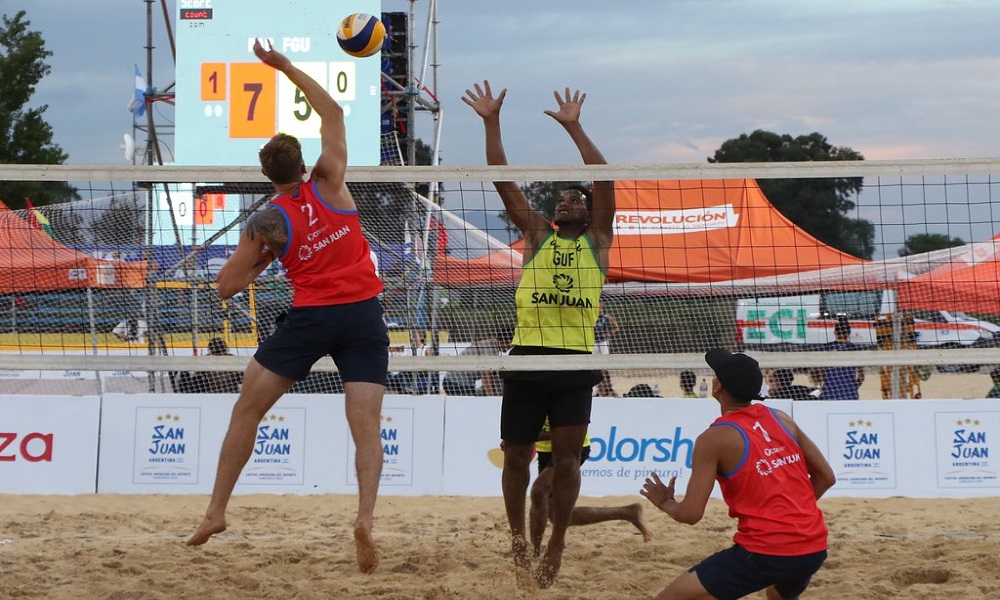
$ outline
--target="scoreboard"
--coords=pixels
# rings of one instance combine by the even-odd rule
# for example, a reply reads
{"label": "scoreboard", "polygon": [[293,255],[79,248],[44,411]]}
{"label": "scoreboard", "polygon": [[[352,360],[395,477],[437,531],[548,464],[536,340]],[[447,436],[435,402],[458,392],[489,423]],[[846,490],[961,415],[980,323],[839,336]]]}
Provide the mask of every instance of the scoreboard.
{"label": "scoreboard", "polygon": [[381,0],[177,0],[177,47],[175,125],[175,163],[180,165],[203,166],[256,166],[258,149],[279,131],[293,135],[300,139],[306,164],[311,166],[320,152],[319,119],[303,95],[283,74],[257,60],[252,49],[256,38],[267,38],[273,47],[321,84],[344,109],[349,165],[375,165],[379,164],[381,73],[379,56],[357,59],[341,51],[335,36],[341,19],[354,12],[381,15]]}

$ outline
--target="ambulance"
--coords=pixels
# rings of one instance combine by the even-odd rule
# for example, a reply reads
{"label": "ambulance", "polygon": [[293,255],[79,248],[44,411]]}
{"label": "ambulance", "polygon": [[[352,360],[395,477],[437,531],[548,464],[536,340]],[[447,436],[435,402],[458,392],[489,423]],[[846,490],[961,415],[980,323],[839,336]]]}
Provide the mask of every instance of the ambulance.
{"label": "ambulance", "polygon": [[[877,343],[876,323],[887,321],[898,312],[895,290],[861,290],[857,291],[827,291],[803,295],[738,299],[736,305],[736,347],[747,350],[801,350],[816,349],[835,340],[834,330],[838,317],[846,316],[851,324],[851,344],[874,349]],[[978,324],[970,322],[935,322],[914,318],[915,341],[918,348],[966,348],[992,345],[993,333]]]}

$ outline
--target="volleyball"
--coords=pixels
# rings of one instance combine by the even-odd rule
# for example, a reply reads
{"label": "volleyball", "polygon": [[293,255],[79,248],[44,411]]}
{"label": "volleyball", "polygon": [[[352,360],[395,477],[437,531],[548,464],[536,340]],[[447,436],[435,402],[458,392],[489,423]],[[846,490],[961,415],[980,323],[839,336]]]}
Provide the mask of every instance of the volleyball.
{"label": "volleyball", "polygon": [[385,27],[379,18],[372,15],[361,13],[356,13],[348,16],[342,20],[337,32],[337,40],[343,51],[352,56],[360,58],[370,57],[380,52],[386,33]]}

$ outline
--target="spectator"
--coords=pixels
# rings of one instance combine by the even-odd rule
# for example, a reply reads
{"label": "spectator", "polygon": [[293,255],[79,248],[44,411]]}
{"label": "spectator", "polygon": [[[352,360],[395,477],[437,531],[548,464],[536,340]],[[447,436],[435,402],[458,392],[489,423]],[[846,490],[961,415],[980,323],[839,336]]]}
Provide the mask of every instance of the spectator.
{"label": "spectator", "polygon": [[794,377],[794,372],[790,369],[774,369],[769,372],[767,381],[768,385],[768,397],[775,399],[810,400],[815,399],[813,393],[815,390],[807,386],[797,385],[793,385]]}
{"label": "spectator", "polygon": [[819,398],[821,395],[825,369],[819,367],[816,367],[808,369],[808,376],[813,389],[811,393],[813,398]]}
{"label": "spectator", "polygon": [[[846,367],[826,367],[824,372],[821,399],[830,400],[859,400],[859,389],[865,378],[864,368],[848,366]],[[861,349],[850,342],[851,328],[848,318],[841,316],[834,329],[835,341],[822,347],[823,350],[832,351],[853,351]]]}
{"label": "spectator", "polygon": [[[204,372],[171,372],[169,376],[174,391],[178,393],[239,393],[243,375],[237,371],[206,371]],[[218,337],[214,337],[208,343],[208,356],[232,356],[224,340]]]}
{"label": "spectator", "polygon": [[[594,327],[595,340],[594,343],[594,354],[600,354],[605,355],[610,354],[610,339],[620,331],[620,327],[617,321],[613,316],[609,314],[602,308]],[[610,373],[606,370],[601,370],[601,381],[598,383],[595,395],[602,397],[617,397],[610,378]]]}
{"label": "spectator", "polygon": [[694,391],[694,387],[697,382],[697,376],[693,371],[685,370],[680,373],[680,385],[682,392],[682,398],[698,398]]}
{"label": "spectator", "polygon": [[[431,393],[429,372],[395,372],[390,375],[387,385],[387,391],[393,393],[414,394],[424,394]],[[410,344],[403,349],[402,356],[428,356],[432,354],[432,349],[425,344],[425,332],[421,330],[412,330],[410,336]]]}
{"label": "spectator", "polygon": [[628,398],[657,398],[661,396],[650,386],[644,383],[640,383],[632,387],[624,396]]}
{"label": "spectator", "polygon": [[610,339],[620,332],[620,327],[615,317],[609,314],[602,308],[594,327],[594,354],[610,354]]}

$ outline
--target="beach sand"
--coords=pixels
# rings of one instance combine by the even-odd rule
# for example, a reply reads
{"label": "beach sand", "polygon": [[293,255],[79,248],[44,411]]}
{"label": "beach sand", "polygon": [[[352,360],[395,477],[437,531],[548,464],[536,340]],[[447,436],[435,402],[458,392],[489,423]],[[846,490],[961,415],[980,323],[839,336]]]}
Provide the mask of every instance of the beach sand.
{"label": "beach sand", "polygon": [[[197,549],[184,546],[184,541],[198,523],[208,499],[201,496],[30,496],[0,495],[0,598],[192,599],[295,598],[469,599],[594,599],[651,597],[697,560],[729,545],[735,527],[720,500],[711,500],[704,519],[695,526],[678,525],[639,497],[582,498],[580,504],[606,506],[643,501],[654,539],[646,544],[632,526],[618,521],[571,529],[561,574],[551,590],[519,590],[513,573],[501,498],[456,497],[382,497],[379,502],[375,534],[383,555],[380,568],[370,577],[357,572],[350,533],[356,498],[342,495],[293,496],[253,495],[233,497],[228,530]],[[847,599],[872,598],[1000,598],[1000,535],[995,524],[1000,498],[968,500],[831,498],[820,501],[830,527],[830,557],[804,597]]]}
{"label": "beach sand", "polygon": [[[357,498],[343,495],[290,496],[250,495],[233,497],[229,515],[229,530],[196,549],[183,544],[199,522],[207,503],[207,496],[123,495],[44,496],[0,495],[0,598],[197,599],[291,598],[476,599],[595,599],[651,597],[702,557],[730,545],[735,526],[721,501],[711,500],[704,519],[694,527],[675,523],[637,495],[631,497],[581,498],[580,505],[610,506],[641,502],[654,539],[646,544],[632,525],[616,522],[571,529],[560,577],[550,590],[525,591],[515,585],[502,498],[382,496],[379,501],[375,534],[383,559],[375,575],[360,575],[355,564],[351,527]],[[1000,498],[962,499],[822,499],[830,531],[830,557],[804,597],[845,599],[878,598],[934,599],[951,597],[1000,598],[1000,532],[996,525]],[[976,374],[935,373],[921,386],[925,398],[981,398],[991,386],[987,368]],[[613,378],[619,394],[639,382],[659,385],[664,396],[677,389],[677,377],[659,374]],[[870,371],[861,397],[879,399],[878,374]]]}

